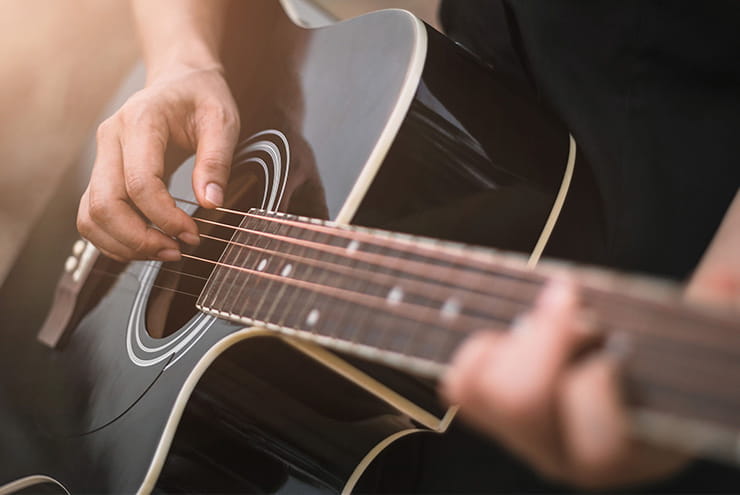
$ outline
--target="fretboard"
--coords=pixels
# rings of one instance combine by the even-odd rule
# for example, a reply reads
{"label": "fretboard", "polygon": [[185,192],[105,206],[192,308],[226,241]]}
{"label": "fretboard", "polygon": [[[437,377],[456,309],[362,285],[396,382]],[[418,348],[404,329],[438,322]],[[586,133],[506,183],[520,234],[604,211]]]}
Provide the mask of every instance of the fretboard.
{"label": "fretboard", "polygon": [[740,429],[740,326],[735,315],[718,314],[683,303],[680,290],[655,281],[553,263],[530,270],[524,256],[379,231],[365,229],[254,209],[246,215],[225,248],[196,304],[202,311],[245,324],[259,325],[427,376],[439,376],[462,341],[473,332],[483,329],[506,330],[513,320],[531,308],[540,289],[549,278],[565,271],[577,274],[584,304],[595,314],[598,326],[609,335],[608,345],[620,347],[625,361],[625,379],[631,404]]}
{"label": "fretboard", "polygon": [[467,248],[377,231],[371,231],[280,214],[252,211],[242,222],[229,243],[198,300],[198,307],[204,311],[249,324],[259,324],[308,337],[329,345],[400,365],[417,373],[436,375],[455,349],[471,330],[485,328],[506,328],[516,316],[526,310],[544,279],[535,277],[524,268],[526,260],[511,256],[507,261],[513,269],[489,269],[472,262],[471,253]]}

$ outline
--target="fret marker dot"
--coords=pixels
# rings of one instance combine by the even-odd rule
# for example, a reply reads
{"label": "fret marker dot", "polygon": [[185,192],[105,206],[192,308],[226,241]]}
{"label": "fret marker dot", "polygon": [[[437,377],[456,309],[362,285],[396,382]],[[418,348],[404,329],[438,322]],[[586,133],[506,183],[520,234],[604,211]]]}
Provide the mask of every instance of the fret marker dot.
{"label": "fret marker dot", "polygon": [[266,259],[262,259],[258,265],[257,268],[258,271],[263,271],[267,264],[267,260]]}
{"label": "fret marker dot", "polygon": [[440,309],[442,317],[446,319],[452,319],[458,316],[461,309],[460,304],[458,300],[454,298],[448,298],[444,303]]}
{"label": "fret marker dot", "polygon": [[403,290],[398,286],[394,286],[389,292],[387,296],[387,302],[392,305],[398,305],[402,300],[404,295]]}
{"label": "fret marker dot", "polygon": [[353,240],[347,245],[346,249],[349,254],[355,253],[359,248],[360,244],[357,240]]}
{"label": "fret marker dot", "polygon": [[311,327],[315,325],[318,321],[320,314],[318,310],[316,309],[312,309],[308,314],[306,320],[306,322],[307,326]]}
{"label": "fret marker dot", "polygon": [[288,264],[282,269],[281,274],[281,275],[285,277],[289,275],[290,274],[292,270],[292,265],[290,264]]}

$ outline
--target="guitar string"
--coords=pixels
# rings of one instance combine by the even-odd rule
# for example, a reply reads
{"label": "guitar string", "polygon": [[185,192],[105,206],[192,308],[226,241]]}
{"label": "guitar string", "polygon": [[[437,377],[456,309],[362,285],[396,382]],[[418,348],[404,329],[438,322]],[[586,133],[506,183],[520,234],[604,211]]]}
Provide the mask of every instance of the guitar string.
{"label": "guitar string", "polygon": [[[200,297],[200,293],[193,293],[158,284],[152,284],[152,286],[162,290],[181,294],[196,299]],[[191,277],[208,281],[207,277],[200,276],[193,273],[162,267],[159,269],[169,273]],[[227,265],[211,260],[183,254],[187,258],[193,259],[193,260],[210,264],[219,264],[231,269],[248,270],[241,267],[231,265]],[[511,311],[506,316],[498,315],[490,315],[491,319],[496,319],[509,321],[513,320],[515,316],[522,311]],[[117,273],[95,268],[94,272],[110,276],[116,276]],[[488,308],[466,306],[467,309],[477,309],[482,313]],[[274,276],[276,280],[283,280],[283,276],[274,274],[268,274]],[[230,242],[223,239],[206,236],[211,239],[217,239],[223,242]],[[480,318],[475,318],[476,321],[483,323],[488,321]],[[329,286],[323,286],[330,290],[336,289]],[[413,306],[425,308],[428,306],[422,306],[417,304]],[[366,296],[363,293],[353,291],[362,296]],[[251,271],[249,272],[257,275],[259,272]],[[493,322],[488,322],[488,325],[493,325]],[[464,318],[473,318],[471,317],[461,316]],[[414,317],[408,317],[410,320]],[[439,321],[438,318],[433,321]],[[385,297],[382,301],[386,301]]]}
{"label": "guitar string", "polygon": [[[160,286],[155,284],[154,286],[163,290],[179,293],[193,298],[197,298],[197,295],[183,291],[176,290],[169,287]],[[476,330],[483,328],[493,329],[494,325],[487,321],[482,321],[478,324],[474,325],[473,329]],[[179,273],[188,276],[192,276],[201,279],[205,279],[207,278],[192,274],[166,268],[163,270],[174,273]],[[198,261],[203,261],[209,263],[214,263],[210,260],[202,259]],[[627,330],[629,329],[622,325],[621,330]],[[469,333],[470,329],[465,329],[465,334]],[[438,324],[439,319],[433,320]],[[218,239],[222,242],[226,241],[223,239]],[[642,351],[645,351],[643,343]],[[652,345],[647,347],[653,347]]]}
{"label": "guitar string", "polygon": [[[649,309],[654,312],[657,311],[673,318],[673,313],[678,307],[674,305],[660,304],[653,301],[643,301],[642,305],[645,309]],[[597,298],[612,297],[614,296],[606,291],[585,287],[581,291],[584,296],[587,292],[592,299]],[[255,231],[251,229],[235,228],[229,225],[221,224],[223,226],[230,229],[243,230],[259,235],[262,234],[258,231]],[[334,246],[325,246],[319,247],[327,250],[342,251],[342,248],[338,248]],[[503,280],[499,280],[500,283],[512,284],[510,278],[503,274]],[[526,304],[531,304],[537,292],[532,291],[531,295],[525,303]],[[471,276],[478,276],[480,279],[480,275],[471,272],[466,270],[462,272]],[[640,301],[636,300],[634,298],[628,301],[633,306]],[[615,315],[618,317],[612,319],[615,321],[623,320],[622,315]],[[641,329],[650,331],[650,329],[642,325],[638,325]],[[729,322],[725,322],[728,329],[732,326]],[[409,262],[405,265],[407,269],[413,262]],[[633,307],[627,312],[635,312],[635,308]],[[219,224],[219,222],[206,221],[206,223],[212,223]],[[426,265],[421,263],[422,267],[426,269]],[[660,327],[659,327],[654,330],[660,331]],[[495,284],[491,287],[498,288]],[[487,279],[492,280],[490,275]],[[625,326],[620,323],[621,328]],[[676,323],[674,320],[672,324]],[[292,240],[294,238],[288,238]],[[419,273],[418,269],[416,272]]]}
{"label": "guitar string", "polygon": [[[347,249],[342,247],[334,246],[312,241],[308,241],[284,235],[267,233],[257,230],[234,226],[198,217],[191,217],[197,221],[203,223],[250,234],[260,237],[275,239],[288,243],[303,245],[321,251],[337,254],[346,259],[351,259],[355,258],[369,263],[392,269],[396,257],[381,254],[364,252],[359,250],[354,252],[351,257],[346,255]],[[487,284],[493,288],[502,283],[512,283],[511,277],[505,274],[499,274],[495,275],[473,271],[471,266],[471,269],[456,270],[452,269],[458,277],[466,276],[473,279],[475,284],[479,289]],[[441,266],[417,261],[407,260],[401,269],[396,270],[407,275],[412,275],[438,281],[433,275],[436,268],[440,270]],[[501,297],[506,298],[505,293],[510,291],[503,291]],[[543,282],[538,282],[538,288],[542,286]],[[520,283],[533,283],[526,281],[520,281]],[[232,264],[227,266],[237,268]],[[486,294],[491,294],[491,292],[482,292]]]}
{"label": "guitar string", "polygon": [[[481,300],[481,294],[478,294],[477,300],[469,304],[465,301],[467,310],[476,310],[483,313],[489,313],[490,318],[507,321],[511,321],[516,315],[520,313],[531,303],[527,301],[522,301],[510,295],[515,290],[512,288],[504,293],[495,291],[482,293],[488,297],[485,302]],[[344,249],[332,246],[328,246],[318,243],[311,243],[287,236],[283,236],[274,234],[266,234],[255,230],[238,227],[195,217],[194,218],[203,222],[221,227],[240,230],[260,236],[275,238],[283,242],[301,245],[312,245],[317,249],[331,252],[344,251]],[[518,303],[522,306],[515,311],[506,311],[506,314],[498,313],[491,314],[487,311],[495,306],[493,301],[488,298],[496,298],[508,300],[509,304],[514,304]],[[241,246],[250,249],[264,250],[264,249],[230,241],[216,237],[201,234],[202,236],[224,242]],[[235,265],[226,264],[202,258],[197,258],[201,261],[219,265],[224,267],[238,270],[243,268]],[[378,264],[387,266],[386,260],[390,257],[374,254],[369,257]],[[424,270],[415,270],[415,275],[426,276],[431,279],[428,275],[428,271]],[[438,285],[434,287],[437,291],[445,286]],[[304,260],[313,260],[312,258],[304,257],[300,257]],[[429,294],[424,294],[425,297],[432,299]],[[392,291],[393,286],[386,287]],[[186,258],[190,256],[183,254]],[[362,253],[370,255],[372,253]],[[407,285],[404,281],[403,286]]]}
{"label": "guitar string", "polygon": [[[387,303],[387,299],[339,288],[293,278],[285,277],[279,274],[268,273],[253,269],[231,265],[183,253],[182,256],[190,259],[236,270],[265,279],[282,281],[286,284],[321,292],[328,294],[334,297],[360,305],[377,308],[383,308],[390,312],[402,317],[415,320],[426,320],[431,324],[439,324],[439,318],[431,318],[422,313],[427,308],[417,304],[400,301],[391,305]],[[462,323],[478,322],[476,328],[483,328],[487,324],[491,325],[487,320],[466,315],[460,315],[453,321],[456,326]],[[409,311],[404,314],[402,310]]]}
{"label": "guitar string", "polygon": [[[521,259],[516,255],[497,252],[492,248],[487,248],[486,253],[469,250],[459,252],[452,252],[437,245],[427,245],[422,242],[411,243],[402,241],[399,234],[393,239],[393,233],[387,232],[390,237],[386,238],[380,236],[386,232],[379,234],[354,230],[346,230],[344,225],[336,224],[328,226],[316,223],[282,218],[269,211],[264,214],[256,214],[220,207],[213,210],[243,217],[251,217],[264,221],[289,225],[301,228],[308,231],[326,233],[333,236],[353,240],[364,239],[364,242],[383,248],[388,248],[451,263],[459,263],[477,271],[482,270],[497,276],[505,275],[516,277],[531,283],[539,284],[546,280],[543,276],[533,272],[526,264],[526,260]],[[471,265],[471,257],[483,262],[490,262],[494,259],[501,262],[499,267],[493,268]],[[226,224],[212,223],[216,225],[233,230],[244,230],[239,227]],[[199,207],[198,203],[175,197],[176,201]],[[192,216],[193,220],[213,223],[204,218]],[[416,251],[420,249],[427,252],[423,256]],[[434,244],[434,239],[425,238]],[[514,266],[504,266],[507,262]]]}
{"label": "guitar string", "polygon": [[[223,209],[225,212],[235,214],[242,216],[247,216],[244,213],[233,210]],[[258,218],[262,220],[269,221],[272,217],[266,217],[258,215],[249,215]],[[219,225],[228,229],[239,229],[238,227],[234,227],[230,225],[222,224]],[[175,292],[184,292],[169,288],[160,287],[164,290],[171,290]],[[300,222],[299,226],[305,229],[308,225]],[[179,272],[185,275],[190,276],[196,276],[195,275],[183,272]],[[185,294],[191,297],[196,297],[195,294],[189,293]],[[204,261],[213,263],[212,261],[208,260],[202,260]],[[256,235],[260,235],[261,233],[254,232]],[[199,277],[195,277],[202,279],[205,279],[205,277]],[[223,242],[226,240],[218,239]],[[331,234],[335,233],[333,229]],[[219,224],[218,221],[214,223]],[[396,245],[391,247],[397,247]],[[529,302],[527,300],[527,305]],[[340,250],[343,248],[339,248]]]}
{"label": "guitar string", "polygon": [[[654,343],[648,342],[642,342],[640,347],[643,363],[657,363],[656,359],[661,360],[666,358],[664,351],[664,346],[659,342]],[[464,329],[462,332],[450,332],[457,335],[462,338],[454,342],[437,342],[439,348],[446,351],[451,351],[468,335],[473,332]],[[737,366],[731,366],[723,371],[720,375],[728,377],[738,373]],[[167,291],[178,292],[196,299],[197,295],[160,286],[153,284],[153,286]],[[113,277],[117,275],[104,270],[94,269],[94,272]],[[487,324],[484,329],[502,331],[506,329]],[[442,358],[433,360],[442,364],[446,363],[448,359]],[[648,383],[644,383],[643,386],[658,386],[660,385],[651,381]],[[410,355],[416,355],[407,351],[403,354]],[[682,360],[683,366],[690,364]],[[649,370],[643,370],[641,374],[647,373]],[[411,335],[411,339],[418,336]],[[479,330],[479,327],[474,330]],[[723,359],[720,363],[724,362]]]}
{"label": "guitar string", "polygon": [[[314,267],[319,266],[335,272],[353,275],[355,279],[365,282],[369,282],[384,286],[388,290],[401,283],[405,292],[416,290],[418,295],[443,303],[451,297],[460,296],[465,296],[466,307],[480,311],[484,311],[490,307],[492,298],[503,298],[502,294],[492,293],[475,293],[472,288],[465,288],[457,286],[449,286],[417,280],[406,279],[401,281],[393,275],[377,273],[363,268],[354,268],[330,261],[324,261],[317,258],[292,254],[288,254],[275,250],[263,248],[206,234],[200,234],[201,237],[234,246],[238,246],[250,250],[278,256],[283,259],[293,260]],[[443,295],[440,300],[435,298],[440,288],[449,288],[450,292]],[[514,304],[519,301],[507,296],[507,300]],[[385,282],[392,282],[386,285]]]}
{"label": "guitar string", "polygon": [[[537,284],[537,292],[547,279],[543,276],[531,273],[529,268],[522,269],[518,267],[505,270],[498,267],[488,272],[489,283],[494,283],[503,279],[510,283],[512,279],[517,279],[526,284]],[[678,310],[689,310],[676,304],[666,304],[666,300],[652,300],[648,298],[641,301],[637,298],[631,297],[629,303],[633,305],[640,304],[644,307],[668,315],[674,313]],[[616,295],[623,298],[626,294],[618,294],[603,288],[593,287],[583,287],[582,292],[594,298],[601,298],[612,297]],[[275,221],[276,217],[250,214],[224,208],[225,212],[243,216],[248,216],[269,222]],[[339,232],[345,237],[353,239],[354,231],[347,231],[337,228],[322,226],[315,226],[333,235]],[[284,219],[277,219],[281,222],[297,226],[309,231],[314,231],[315,224]],[[438,266],[413,261],[405,264],[406,269],[411,265],[417,266],[418,270],[413,270],[415,274],[423,276],[420,270],[425,270],[429,267],[438,268]],[[370,237],[379,242],[374,243],[380,247],[387,247],[402,251],[404,247],[397,244],[381,243],[383,239],[376,239],[372,234],[360,233]],[[735,326],[730,319],[725,318],[715,322],[726,329],[732,331]],[[492,254],[489,261],[503,258],[504,265],[512,260],[508,257]],[[455,253],[446,252],[445,256],[457,260],[468,260]],[[343,248],[322,245],[324,250],[329,249],[344,255]],[[463,274],[480,277],[485,275],[478,272],[472,272],[468,270],[462,270]],[[531,304],[536,292],[528,293],[527,304]],[[226,229],[245,230],[238,227],[222,224]],[[248,230],[256,235],[261,235],[258,231]],[[427,249],[435,249],[431,246],[420,245]],[[677,295],[678,291],[671,291],[670,294]],[[371,253],[363,253],[359,256],[365,256]],[[476,269],[481,270],[480,265]],[[394,260],[395,256],[389,259]],[[381,265],[385,263],[377,263]]]}
{"label": "guitar string", "polygon": [[[677,309],[675,305],[658,304],[656,301],[644,301],[650,304],[651,309],[662,309],[662,312],[669,314]],[[589,295],[600,297],[610,296],[610,293],[603,290],[596,290],[584,287],[581,293],[585,293],[588,290]],[[247,215],[243,212],[222,208],[222,211],[243,217]],[[510,282],[510,277],[506,274],[500,274],[495,271],[493,277],[497,278],[501,277]],[[223,228],[234,230],[239,230],[239,227],[235,227],[231,225],[224,224],[220,224]],[[272,217],[265,217],[257,215],[250,215],[265,221],[270,221]],[[300,226],[305,229],[310,230],[311,225],[301,223]],[[524,304],[531,304],[532,297],[528,297]],[[727,329],[733,325],[729,322],[724,322]],[[191,204],[197,204],[186,200],[182,201]],[[263,233],[251,231],[258,235]],[[634,304],[637,301],[631,300],[630,303]],[[421,265],[425,268],[428,266],[422,263]],[[219,224],[217,221],[211,223]],[[467,271],[464,273],[468,274],[471,272]],[[321,247],[328,248],[327,246],[319,246]],[[341,251],[343,248],[337,248]],[[332,234],[336,232],[332,230]],[[532,291],[531,295],[535,295]],[[517,274],[522,276],[522,273]],[[392,246],[397,248],[399,246]],[[344,235],[350,235],[348,233]]]}
{"label": "guitar string", "polygon": [[[620,314],[615,315],[611,314],[611,321],[617,321],[621,320],[621,324],[618,325],[620,330],[624,331],[641,329],[644,330],[650,330],[651,328],[646,326],[646,322],[638,320],[635,315],[632,315],[632,312],[628,312],[624,315]],[[515,318],[518,313],[512,311],[506,317],[500,318],[509,321]],[[673,340],[675,340],[673,334],[667,335]],[[226,241],[222,239],[218,239],[222,242]],[[211,260],[202,260],[208,262]]]}

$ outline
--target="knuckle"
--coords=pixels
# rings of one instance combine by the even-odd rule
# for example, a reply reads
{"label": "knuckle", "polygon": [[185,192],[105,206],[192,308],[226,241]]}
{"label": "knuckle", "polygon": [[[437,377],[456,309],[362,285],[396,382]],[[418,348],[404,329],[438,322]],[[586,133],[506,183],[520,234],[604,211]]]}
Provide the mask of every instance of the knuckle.
{"label": "knuckle", "polygon": [[152,112],[151,105],[133,100],[130,100],[121,110],[121,118],[127,127],[140,128],[150,127],[154,119],[154,112]]}
{"label": "knuckle", "polygon": [[219,100],[204,104],[203,119],[201,123],[205,126],[218,128],[220,130],[228,132],[238,131],[240,127],[240,117],[238,111],[231,105]]}
{"label": "knuckle", "polygon": [[136,199],[141,198],[147,193],[148,187],[147,180],[143,177],[139,175],[133,174],[128,174],[125,179],[125,187],[128,194],[132,199]]}
{"label": "knuckle", "polygon": [[100,195],[96,194],[91,190],[89,198],[88,209],[88,213],[92,220],[103,221],[108,218],[108,207],[107,203]]}
{"label": "knuckle", "polygon": [[180,229],[176,229],[177,223],[172,215],[167,214],[163,216],[161,220],[157,222],[157,226],[166,233],[174,235],[178,233]]}
{"label": "knuckle", "polygon": [[99,144],[104,139],[108,136],[111,135],[115,126],[115,122],[114,117],[111,117],[102,122],[97,128],[96,133],[96,139]]}
{"label": "knuckle", "polygon": [[199,162],[200,168],[209,173],[223,173],[227,171],[229,167],[229,161],[227,158],[225,153],[217,151],[202,152]]}
{"label": "knuckle", "polygon": [[78,213],[76,224],[77,229],[80,234],[84,237],[88,237],[91,232],[91,227],[89,218],[81,213]]}
{"label": "knuckle", "polygon": [[240,118],[238,112],[229,110],[224,114],[223,119],[222,125],[225,131],[234,133],[238,133],[240,129]]}
{"label": "knuckle", "polygon": [[148,253],[149,249],[149,244],[146,236],[142,235],[132,239],[132,243],[131,246],[134,252],[140,255],[144,255]]}

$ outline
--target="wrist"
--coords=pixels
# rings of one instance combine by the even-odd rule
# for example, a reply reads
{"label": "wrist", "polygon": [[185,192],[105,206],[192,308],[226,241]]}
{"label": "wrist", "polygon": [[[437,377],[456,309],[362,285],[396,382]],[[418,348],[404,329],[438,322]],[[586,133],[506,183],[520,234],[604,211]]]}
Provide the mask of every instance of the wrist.
{"label": "wrist", "polygon": [[210,71],[217,72],[223,75],[224,71],[223,63],[218,54],[204,46],[196,46],[192,45],[186,46],[181,46],[174,48],[166,53],[160,54],[157,58],[153,58],[146,61],[147,71],[147,86],[159,80],[169,78],[173,76],[187,72],[200,71]]}

